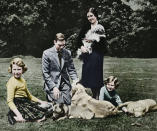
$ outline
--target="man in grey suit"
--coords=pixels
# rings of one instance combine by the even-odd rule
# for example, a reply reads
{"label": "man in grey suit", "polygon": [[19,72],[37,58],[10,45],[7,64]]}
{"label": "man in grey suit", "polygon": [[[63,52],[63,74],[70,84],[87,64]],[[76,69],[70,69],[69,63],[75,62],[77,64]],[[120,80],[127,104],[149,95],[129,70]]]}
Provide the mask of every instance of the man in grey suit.
{"label": "man in grey suit", "polygon": [[47,99],[49,102],[54,101],[57,103],[63,103],[69,105],[71,104],[71,91],[72,85],[71,87],[69,76],[75,83],[78,82],[78,78],[73,62],[70,51],[64,48],[65,46],[65,39],[63,34],[61,33],[57,33],[54,42],[54,46],[48,49],[43,52],[42,61],[42,69],[44,81],[44,89],[46,93],[47,97]]}

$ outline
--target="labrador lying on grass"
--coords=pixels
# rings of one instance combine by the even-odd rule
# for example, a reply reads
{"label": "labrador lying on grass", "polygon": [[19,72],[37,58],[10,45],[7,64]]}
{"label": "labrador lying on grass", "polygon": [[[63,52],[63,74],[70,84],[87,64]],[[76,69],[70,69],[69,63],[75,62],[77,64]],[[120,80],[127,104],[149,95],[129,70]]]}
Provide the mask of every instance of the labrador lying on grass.
{"label": "labrador lying on grass", "polygon": [[144,115],[148,112],[157,110],[157,104],[155,100],[149,99],[144,99],[146,100],[142,100],[134,101],[126,102],[120,105],[119,108],[121,108],[125,106],[127,109],[129,114],[131,114],[135,116],[135,117],[139,117]]}
{"label": "labrador lying on grass", "polygon": [[86,93],[85,89],[81,84],[74,85],[76,86],[72,88],[72,99],[71,104],[72,105],[68,106],[64,104],[56,104],[54,105],[54,109],[53,116],[54,120],[59,120],[67,118],[78,118],[87,119],[98,118],[102,118],[106,117],[110,115],[116,115],[118,112],[115,106],[109,102],[107,101],[100,101],[93,98]]}
{"label": "labrador lying on grass", "polygon": [[110,115],[116,115],[117,113],[117,111],[114,105],[107,101],[100,101],[93,98],[87,94],[85,89],[81,84],[74,85],[76,86],[72,88],[72,101],[70,113],[71,117],[77,118],[90,119],[94,117],[95,118],[102,118],[106,117]]}

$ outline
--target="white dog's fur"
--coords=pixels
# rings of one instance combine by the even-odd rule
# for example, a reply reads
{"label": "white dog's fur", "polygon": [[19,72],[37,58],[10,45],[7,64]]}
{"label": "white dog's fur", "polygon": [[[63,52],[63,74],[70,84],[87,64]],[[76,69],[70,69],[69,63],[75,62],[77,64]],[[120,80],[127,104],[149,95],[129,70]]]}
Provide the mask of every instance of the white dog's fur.
{"label": "white dog's fur", "polygon": [[[85,37],[82,41],[83,44],[85,48],[86,48],[88,53],[91,54],[92,52],[92,47],[91,47],[94,41],[99,42],[101,37],[106,37],[104,27],[102,25],[98,24],[95,26],[96,27],[90,29],[85,35]],[[77,57],[80,58],[78,57],[82,54],[81,49],[78,49],[77,52]],[[91,42],[89,42],[85,41],[87,40]]]}

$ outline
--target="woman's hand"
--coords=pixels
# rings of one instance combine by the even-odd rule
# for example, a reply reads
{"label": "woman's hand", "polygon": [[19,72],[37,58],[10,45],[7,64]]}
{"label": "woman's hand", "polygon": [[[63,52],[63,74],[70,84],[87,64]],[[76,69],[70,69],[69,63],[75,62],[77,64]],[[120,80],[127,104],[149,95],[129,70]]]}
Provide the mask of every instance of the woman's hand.
{"label": "woman's hand", "polygon": [[85,42],[90,43],[92,42],[92,40],[86,39],[84,39]]}
{"label": "woman's hand", "polygon": [[86,47],[82,46],[81,47],[81,52],[83,53],[87,53],[88,52]]}

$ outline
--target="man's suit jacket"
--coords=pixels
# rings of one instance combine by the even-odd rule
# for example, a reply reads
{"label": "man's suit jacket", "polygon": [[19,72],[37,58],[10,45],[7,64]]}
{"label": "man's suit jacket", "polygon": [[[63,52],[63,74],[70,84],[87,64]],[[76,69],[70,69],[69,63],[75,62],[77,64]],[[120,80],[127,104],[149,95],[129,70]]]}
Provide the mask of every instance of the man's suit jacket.
{"label": "man's suit jacket", "polygon": [[71,52],[68,50],[63,48],[62,52],[61,65],[60,64],[58,56],[58,53],[54,45],[53,47],[48,49],[43,52],[42,61],[42,68],[43,76],[45,81],[44,86],[44,90],[48,93],[52,93],[53,88],[55,87],[59,88],[61,80],[61,76],[69,85],[69,87],[71,87],[69,77],[70,76],[72,80],[74,80],[78,79],[77,75],[73,62],[71,55]]}

